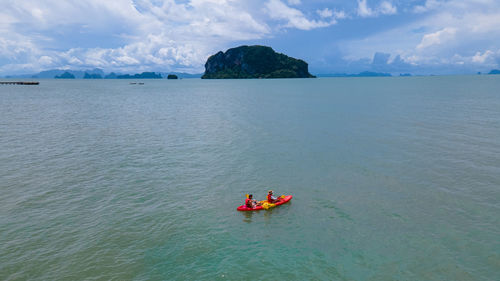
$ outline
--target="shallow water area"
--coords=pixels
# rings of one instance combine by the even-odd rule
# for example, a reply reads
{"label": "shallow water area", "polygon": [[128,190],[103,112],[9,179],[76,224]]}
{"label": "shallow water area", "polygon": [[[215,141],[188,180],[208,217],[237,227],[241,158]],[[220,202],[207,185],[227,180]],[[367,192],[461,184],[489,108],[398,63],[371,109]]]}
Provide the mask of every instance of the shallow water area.
{"label": "shallow water area", "polygon": [[[132,85],[126,80],[41,80],[38,86],[1,85],[0,91],[0,280],[73,280],[77,279],[150,280],[239,280],[254,276],[258,279],[274,278],[329,280],[497,280],[500,267],[500,88],[500,76],[442,76],[436,77],[340,78],[256,80],[141,80],[145,85]],[[290,202],[272,209],[255,212],[237,212],[236,207],[244,203],[245,193],[252,193],[257,200],[264,199],[268,189],[295,196]]]}

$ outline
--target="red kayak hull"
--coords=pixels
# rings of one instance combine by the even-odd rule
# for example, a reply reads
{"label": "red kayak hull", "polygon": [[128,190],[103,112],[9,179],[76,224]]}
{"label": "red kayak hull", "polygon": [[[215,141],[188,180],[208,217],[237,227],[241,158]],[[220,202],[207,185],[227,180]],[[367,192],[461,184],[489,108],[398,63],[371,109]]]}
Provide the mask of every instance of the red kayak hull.
{"label": "red kayak hull", "polygon": [[[264,209],[262,206],[258,206],[254,208],[249,208],[245,205],[242,205],[237,208],[238,211],[256,211]],[[288,195],[283,198],[279,200],[281,201],[275,203],[276,206],[284,204],[288,202],[292,199],[293,196],[292,195]]]}

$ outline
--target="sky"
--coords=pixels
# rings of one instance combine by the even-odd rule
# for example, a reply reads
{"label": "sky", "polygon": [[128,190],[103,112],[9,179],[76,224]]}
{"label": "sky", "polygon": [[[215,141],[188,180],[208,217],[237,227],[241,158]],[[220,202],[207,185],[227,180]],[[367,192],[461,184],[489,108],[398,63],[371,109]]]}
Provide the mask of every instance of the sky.
{"label": "sky", "polygon": [[81,70],[99,68],[106,72],[135,73],[145,71],[202,73],[207,58],[218,51],[242,45],[268,45],[278,52],[304,60],[309,63],[310,72],[314,74],[341,73],[357,73],[363,71],[422,74],[465,74],[484,72],[500,67],[500,0],[494,0],[298,0],[88,0],[82,1],[62,0],[0,0],[0,75],[25,74],[52,69],[66,69]]}

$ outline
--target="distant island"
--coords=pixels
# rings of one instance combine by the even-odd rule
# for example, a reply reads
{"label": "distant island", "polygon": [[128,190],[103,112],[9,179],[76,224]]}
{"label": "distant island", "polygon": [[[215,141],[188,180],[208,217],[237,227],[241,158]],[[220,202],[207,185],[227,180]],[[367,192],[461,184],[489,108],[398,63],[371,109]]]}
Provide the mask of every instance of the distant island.
{"label": "distant island", "polygon": [[[113,72],[109,74],[104,76],[104,79],[162,79],[162,75],[161,74],[157,74],[154,72],[143,72],[139,74],[129,75],[131,74],[118,75]],[[85,72],[83,78],[84,79],[101,79],[103,78],[101,74],[99,73],[90,73]],[[66,79],[75,79],[75,75],[72,74],[68,72],[64,72],[62,75],[58,75],[54,76],[54,78],[59,79],[65,78]]]}
{"label": "distant island", "polygon": [[72,74],[68,72],[64,72],[63,74],[54,76],[55,79],[75,79],[75,76]]}
{"label": "distant island", "polygon": [[[315,77],[308,73],[308,64],[301,60],[296,59],[274,52],[271,47],[257,46],[243,46],[227,50],[226,53],[220,52],[210,57],[204,67],[210,69],[204,73],[166,72],[144,72],[135,74],[117,73],[114,72],[106,73],[101,69],[97,68],[84,70],[58,69],[45,70],[34,74],[26,74],[6,75],[5,78],[40,79],[175,79],[174,76],[178,79],[191,78],[203,78],[207,79],[214,78],[284,78],[307,77]],[[264,54],[274,54],[276,58],[285,58],[286,61],[290,61],[292,66],[290,71],[283,68],[269,72],[271,65],[263,61],[256,58],[257,54],[256,49],[265,48]],[[315,74],[319,77],[389,77],[394,75],[402,77],[412,76],[415,74],[405,73],[394,74],[389,73],[369,71],[364,71],[359,73],[325,73]],[[225,59],[236,53],[241,55],[248,54],[255,59],[250,61],[244,60],[234,60],[234,66]],[[477,75],[500,75],[500,69],[493,69],[488,72],[476,72]],[[250,72],[249,70],[259,70],[263,68],[268,71]],[[416,76],[434,76],[433,74],[419,75]],[[295,71],[301,67],[304,71]],[[219,69],[215,72],[210,72],[214,69]],[[213,64],[217,62],[221,63],[218,65]],[[298,62],[295,66],[292,62]],[[286,77],[287,73],[292,75]],[[248,51],[239,50],[242,48]],[[301,77],[300,73],[305,74]],[[248,59],[247,55],[244,59]],[[256,66],[251,63],[256,63]]]}
{"label": "distant island", "polygon": [[308,64],[302,60],[293,58],[283,54],[275,52],[271,47],[255,45],[256,46],[244,46],[228,49],[225,53],[221,51],[209,57],[205,65],[205,72],[201,79],[234,79],[257,78],[314,78],[315,76],[311,75],[308,70]]}
{"label": "distant island", "polygon": [[[137,74],[115,73],[117,72],[105,73],[102,69],[97,68],[93,69],[82,70],[60,69],[55,69],[47,70],[34,74],[5,75],[5,78],[16,78],[31,79],[35,78],[40,79],[111,79],[168,79],[168,75],[174,75],[178,77],[178,79],[187,78],[201,78],[202,73],[169,72],[144,72]],[[71,77],[72,74],[75,78]]]}
{"label": "distant island", "polygon": [[90,73],[85,72],[83,79],[102,79],[102,76],[100,74],[96,73],[88,74]]}
{"label": "distant island", "polygon": [[157,74],[154,72],[143,72],[140,74],[136,74],[132,75],[128,74],[122,75],[118,75],[117,74],[116,79],[162,79],[162,75],[161,74]]}
{"label": "distant island", "polygon": [[[383,73],[377,72],[366,71],[356,74],[348,74],[344,73],[328,74],[319,75],[317,76],[324,77],[389,77],[393,76],[389,73]],[[411,76],[411,74],[401,74],[401,76]]]}
{"label": "distant island", "polygon": [[117,79],[117,74],[116,74],[113,72],[110,73],[106,75],[105,75],[104,79]]}

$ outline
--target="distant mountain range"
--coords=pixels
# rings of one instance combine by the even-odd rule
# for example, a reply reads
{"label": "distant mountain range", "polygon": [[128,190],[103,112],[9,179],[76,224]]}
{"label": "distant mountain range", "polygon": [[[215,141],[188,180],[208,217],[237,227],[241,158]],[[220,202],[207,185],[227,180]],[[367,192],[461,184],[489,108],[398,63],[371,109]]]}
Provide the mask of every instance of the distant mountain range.
{"label": "distant mountain range", "polygon": [[51,79],[55,78],[58,79],[163,79],[161,78],[167,79],[168,75],[171,74],[175,75],[179,78],[200,78],[203,74],[194,74],[178,72],[144,72],[136,74],[110,73],[106,73],[101,69],[96,68],[91,70],[71,70],[55,69],[44,71],[34,74],[12,75],[5,76],[5,78],[28,78]]}
{"label": "distant mountain range", "polygon": [[[157,78],[167,79],[169,74],[176,75],[179,79],[188,78],[201,78],[203,73],[194,74],[179,72],[144,72],[140,74],[127,74],[110,72],[112,73],[106,73],[100,69],[96,68],[91,70],[69,70],[55,69],[44,71],[34,74],[10,75],[5,76],[5,78],[23,78],[27,79],[31,78],[48,79],[52,79],[56,78],[63,79],[137,79]],[[365,71],[355,74],[340,73],[326,74],[317,74],[316,77],[391,77],[391,73],[385,73]],[[488,72],[489,75],[496,75],[500,74],[500,70],[494,69]],[[412,76],[412,74],[406,73],[402,73],[398,76]],[[155,75],[150,75],[151,73]],[[157,76],[161,75],[161,77]]]}
{"label": "distant mountain range", "polygon": [[[375,72],[365,71],[357,74],[336,73],[334,74],[317,74],[318,77],[389,77],[393,76],[389,73],[383,73]],[[500,70],[496,69],[494,69],[487,73],[491,75],[496,74],[500,74]],[[412,74],[408,73],[400,73],[399,76],[402,77],[407,77],[412,76]],[[430,74],[429,76],[435,76],[431,74]],[[478,72],[479,75],[482,72]],[[416,75],[419,76],[421,75]]]}
{"label": "distant mountain range", "polygon": [[388,77],[393,76],[389,73],[374,72],[368,71],[364,71],[357,74],[338,73],[328,74],[319,74],[316,76],[321,77]]}
{"label": "distant mountain range", "polygon": [[[393,76],[389,73],[383,73],[375,72],[366,71],[356,74],[337,73],[335,74],[319,74],[316,76],[321,77],[389,77]],[[400,76],[409,76],[409,74],[403,74]]]}

